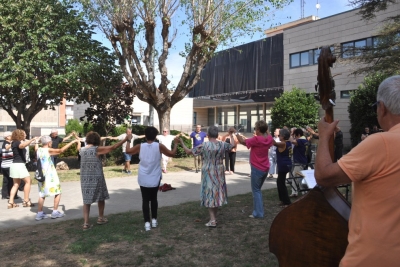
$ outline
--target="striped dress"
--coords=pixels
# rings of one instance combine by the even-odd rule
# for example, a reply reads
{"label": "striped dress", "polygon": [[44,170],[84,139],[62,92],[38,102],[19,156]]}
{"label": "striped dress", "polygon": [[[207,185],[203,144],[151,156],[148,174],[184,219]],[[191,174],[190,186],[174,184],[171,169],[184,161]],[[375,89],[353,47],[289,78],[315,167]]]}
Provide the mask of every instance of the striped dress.
{"label": "striped dress", "polygon": [[200,195],[201,201],[201,205],[210,208],[218,207],[227,204],[227,189],[225,179],[225,171],[223,161],[225,153],[233,148],[233,145],[222,141],[218,141],[216,142],[206,142],[192,149],[193,155],[197,156],[201,155],[203,162],[201,176],[201,190]]}
{"label": "striped dress", "polygon": [[109,194],[107,188],[104,176],[102,163],[100,158],[97,157],[97,146],[92,146],[86,147],[80,149],[81,163],[80,173],[81,183],[81,187],[83,202],[85,204],[91,204],[95,202],[102,201],[109,198]]}

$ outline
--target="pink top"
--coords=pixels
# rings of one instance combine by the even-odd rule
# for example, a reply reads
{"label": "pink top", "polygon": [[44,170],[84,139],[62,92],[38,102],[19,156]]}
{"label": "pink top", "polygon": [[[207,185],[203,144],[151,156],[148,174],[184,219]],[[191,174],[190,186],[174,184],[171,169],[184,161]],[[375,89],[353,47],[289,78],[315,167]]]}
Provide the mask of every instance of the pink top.
{"label": "pink top", "polygon": [[273,140],[271,135],[266,135],[268,136],[255,136],[251,138],[245,140],[246,145],[249,150],[251,147],[250,154],[250,161],[251,165],[260,170],[263,171],[267,172],[268,171],[270,166],[268,152],[270,147],[272,146]]}

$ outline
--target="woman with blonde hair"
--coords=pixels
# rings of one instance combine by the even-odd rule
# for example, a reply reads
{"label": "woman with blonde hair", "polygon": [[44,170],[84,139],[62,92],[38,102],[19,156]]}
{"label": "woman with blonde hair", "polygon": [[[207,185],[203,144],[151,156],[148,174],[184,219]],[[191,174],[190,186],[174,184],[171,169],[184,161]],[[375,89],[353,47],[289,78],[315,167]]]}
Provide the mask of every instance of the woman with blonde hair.
{"label": "woman with blonde hair", "polygon": [[61,195],[61,188],[59,178],[55,167],[53,161],[51,157],[55,156],[60,154],[70,147],[72,144],[77,143],[77,149],[79,152],[80,146],[80,141],[78,136],[74,135],[76,139],[59,149],[52,148],[52,138],[49,136],[42,136],[41,139],[42,147],[40,148],[38,147],[38,143],[35,143],[35,149],[37,156],[37,160],[40,161],[43,173],[45,180],[44,182],[38,182],[39,195],[38,206],[38,212],[35,219],[38,221],[49,217],[43,212],[43,208],[44,202],[46,197],[54,196],[54,205],[51,217],[53,219],[64,217],[64,213],[58,212],[58,206],[60,201]]}
{"label": "woman with blonde hair", "polygon": [[14,208],[20,206],[14,203],[14,199],[22,179],[25,183],[24,190],[24,199],[22,205],[24,207],[31,207],[35,205],[31,203],[29,196],[31,187],[31,179],[28,171],[26,167],[26,150],[25,148],[34,142],[37,142],[37,138],[33,138],[29,140],[22,141],[26,139],[26,132],[20,129],[17,129],[12,132],[11,138],[12,142],[11,145],[7,145],[5,149],[9,149],[11,147],[13,154],[13,162],[10,167],[10,177],[13,178],[13,186],[10,193],[10,198],[8,204],[8,209]]}

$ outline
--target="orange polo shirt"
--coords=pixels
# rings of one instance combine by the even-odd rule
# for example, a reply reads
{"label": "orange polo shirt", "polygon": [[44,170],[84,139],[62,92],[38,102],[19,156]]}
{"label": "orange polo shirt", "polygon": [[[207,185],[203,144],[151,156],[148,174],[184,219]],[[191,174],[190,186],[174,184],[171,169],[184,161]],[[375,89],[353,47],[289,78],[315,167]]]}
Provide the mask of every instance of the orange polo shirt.
{"label": "orange polo shirt", "polygon": [[358,266],[367,267],[383,267],[400,266],[400,123],[386,132],[373,134],[369,136],[362,142],[341,158],[337,163],[353,182],[353,198],[349,226],[348,245],[345,255],[340,263],[340,267],[354,267]]}

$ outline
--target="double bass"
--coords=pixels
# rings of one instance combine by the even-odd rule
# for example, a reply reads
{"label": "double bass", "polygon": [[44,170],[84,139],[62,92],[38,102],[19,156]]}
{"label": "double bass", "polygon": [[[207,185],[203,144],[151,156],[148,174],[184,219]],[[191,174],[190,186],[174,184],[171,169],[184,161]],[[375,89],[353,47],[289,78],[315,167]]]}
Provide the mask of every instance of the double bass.
{"label": "double bass", "polygon": [[[348,233],[348,223],[350,212],[350,205],[336,187],[321,187],[317,185],[302,198],[281,211],[275,218],[271,226],[269,234],[269,244],[270,252],[276,255],[280,267],[331,267],[337,267],[340,261],[343,257],[348,243],[347,239]],[[334,88],[335,84],[330,69],[336,61],[329,47],[323,47],[318,58],[318,72],[316,89],[318,92],[317,99],[319,99],[322,107],[325,111],[325,120],[330,123],[333,122],[333,108],[335,105],[335,93]],[[332,132],[329,143],[329,149],[332,160],[334,157],[334,137]]]}

